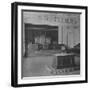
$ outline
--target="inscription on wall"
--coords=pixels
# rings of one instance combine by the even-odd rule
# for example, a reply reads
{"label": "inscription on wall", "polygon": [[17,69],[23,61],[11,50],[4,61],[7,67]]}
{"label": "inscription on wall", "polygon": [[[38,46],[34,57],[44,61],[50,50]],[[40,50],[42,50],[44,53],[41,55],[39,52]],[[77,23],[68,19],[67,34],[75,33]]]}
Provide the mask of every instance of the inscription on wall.
{"label": "inscription on wall", "polygon": [[77,14],[73,14],[59,13],[50,13],[36,12],[24,12],[24,22],[29,22],[39,24],[39,23],[43,24],[46,23],[51,24],[49,23],[54,24],[58,24],[56,25],[61,24],[70,24],[68,25],[72,24],[75,25],[79,25],[79,20],[80,22],[79,18],[80,20],[79,16],[81,15]]}

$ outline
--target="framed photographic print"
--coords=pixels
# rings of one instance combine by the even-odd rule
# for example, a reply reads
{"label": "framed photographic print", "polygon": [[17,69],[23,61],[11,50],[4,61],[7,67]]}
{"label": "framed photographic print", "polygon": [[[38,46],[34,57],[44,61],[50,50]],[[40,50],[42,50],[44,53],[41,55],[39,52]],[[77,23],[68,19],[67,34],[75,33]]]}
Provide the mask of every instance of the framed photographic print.
{"label": "framed photographic print", "polygon": [[11,50],[12,48],[11,69],[11,84],[13,87],[28,86],[49,85],[61,84],[80,83],[87,83],[87,32],[87,14],[88,10],[87,6],[83,6],[63,5],[49,4],[33,3],[15,2],[11,4],[12,8],[11,7],[12,17],[12,23],[11,21],[12,28],[11,30],[12,34],[11,41],[12,45]]}

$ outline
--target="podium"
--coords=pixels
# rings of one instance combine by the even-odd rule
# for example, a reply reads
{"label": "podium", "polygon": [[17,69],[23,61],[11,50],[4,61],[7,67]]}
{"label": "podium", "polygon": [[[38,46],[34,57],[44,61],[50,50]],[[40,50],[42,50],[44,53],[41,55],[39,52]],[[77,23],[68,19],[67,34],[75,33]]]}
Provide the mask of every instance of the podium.
{"label": "podium", "polygon": [[56,64],[55,67],[57,69],[70,68],[75,66],[75,62],[74,57],[75,55],[72,53],[61,53],[57,54],[54,54],[55,58],[56,56],[56,61],[53,63]]}

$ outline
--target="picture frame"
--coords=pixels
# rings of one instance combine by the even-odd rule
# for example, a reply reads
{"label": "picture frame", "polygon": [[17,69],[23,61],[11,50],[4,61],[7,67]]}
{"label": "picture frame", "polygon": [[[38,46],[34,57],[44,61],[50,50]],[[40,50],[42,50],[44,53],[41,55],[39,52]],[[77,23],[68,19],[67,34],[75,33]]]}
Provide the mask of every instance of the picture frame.
{"label": "picture frame", "polygon": [[88,81],[88,62],[87,57],[88,51],[87,43],[88,43],[87,39],[88,27],[88,8],[89,7],[85,6],[65,5],[53,4],[35,3],[21,2],[15,2],[11,4],[11,86],[16,87],[32,86],[53,85],[68,84],[83,83],[87,83]]}

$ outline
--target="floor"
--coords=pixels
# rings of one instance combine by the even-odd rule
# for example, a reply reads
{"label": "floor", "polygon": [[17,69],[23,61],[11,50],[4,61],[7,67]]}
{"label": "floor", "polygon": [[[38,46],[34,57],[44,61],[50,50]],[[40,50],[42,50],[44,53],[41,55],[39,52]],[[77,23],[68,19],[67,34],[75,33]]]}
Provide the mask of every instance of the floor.
{"label": "floor", "polygon": [[[72,68],[74,67],[70,68],[56,69],[52,67],[52,64],[55,62],[56,58],[57,57],[50,55],[52,56],[41,56],[31,57],[23,58],[23,60],[22,64],[23,62],[22,67],[22,77],[30,77],[41,76],[45,76],[60,75],[79,75],[80,73],[80,68],[78,67]],[[75,57],[76,61],[75,59],[76,62],[80,62],[80,58]]]}

